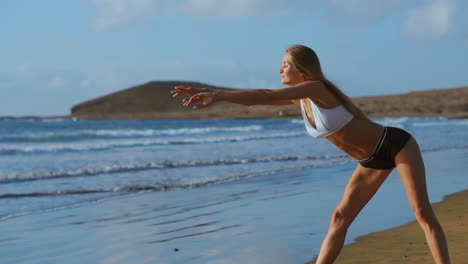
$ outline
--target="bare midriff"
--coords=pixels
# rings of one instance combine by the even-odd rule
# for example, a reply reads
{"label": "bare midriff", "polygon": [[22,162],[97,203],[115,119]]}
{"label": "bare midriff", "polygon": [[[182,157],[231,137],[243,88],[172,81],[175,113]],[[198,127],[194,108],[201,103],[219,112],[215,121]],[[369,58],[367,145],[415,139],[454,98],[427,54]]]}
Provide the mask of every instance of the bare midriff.
{"label": "bare midriff", "polygon": [[361,160],[369,158],[373,153],[383,131],[383,127],[380,125],[369,120],[353,118],[347,125],[337,132],[327,137],[329,141],[352,157],[357,160]]}

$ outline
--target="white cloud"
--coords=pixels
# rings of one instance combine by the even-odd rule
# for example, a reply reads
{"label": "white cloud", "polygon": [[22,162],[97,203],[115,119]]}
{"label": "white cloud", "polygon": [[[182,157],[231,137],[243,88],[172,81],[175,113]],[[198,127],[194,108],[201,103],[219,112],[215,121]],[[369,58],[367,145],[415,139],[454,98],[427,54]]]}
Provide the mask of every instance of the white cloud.
{"label": "white cloud", "polygon": [[154,14],[159,6],[159,0],[90,0],[94,5],[98,7],[98,14],[93,24],[98,29],[109,29],[130,24],[147,18]]}
{"label": "white cloud", "polygon": [[[288,1],[280,0],[89,0],[97,9],[97,16],[93,24],[97,29],[106,30],[134,24],[159,15],[181,16],[202,18],[239,19],[247,17],[266,18],[282,18],[286,16],[319,15],[324,9],[332,22],[351,28],[377,22],[395,12],[405,12],[409,8],[414,7],[409,12],[405,22],[404,32],[412,37],[429,39],[444,36],[454,23],[456,0],[422,0],[415,2],[407,2],[400,0],[292,0]],[[68,44],[78,49],[83,44],[77,41]]]}
{"label": "white cloud", "polygon": [[209,17],[218,17],[232,19],[251,16],[262,17],[282,17],[287,15],[294,16],[301,14],[314,15],[318,14],[321,9],[328,8],[333,18],[348,23],[356,24],[372,22],[386,15],[400,5],[401,0],[318,0],[314,1],[306,0],[292,0],[288,1],[280,0],[179,0],[175,6],[176,13],[182,11],[185,15]]}
{"label": "white cloud", "polygon": [[327,9],[333,21],[347,25],[363,24],[373,22],[385,16],[400,6],[401,0],[318,0],[314,1],[306,0],[292,0],[288,1],[280,0],[87,0],[92,2],[98,9],[97,16],[93,24],[98,29],[102,30],[116,28],[140,22],[145,19],[156,16],[160,14],[165,14],[173,16],[181,15],[180,16],[204,18],[239,19],[247,17],[266,18],[283,18],[286,16],[294,17],[300,15],[315,15],[320,14],[320,10]]}
{"label": "white cloud", "polygon": [[400,5],[401,0],[329,0],[329,5],[335,13],[335,18],[339,18],[347,23],[355,24],[372,22],[383,17]]}
{"label": "white cloud", "polygon": [[202,17],[212,17],[228,19],[235,19],[248,16],[271,17],[281,16],[287,14],[292,14],[296,11],[303,9],[304,5],[312,7],[308,0],[297,0],[288,2],[281,0],[89,0],[98,10],[93,26],[98,29],[103,30],[115,28],[132,24],[156,15],[158,12],[178,15]]}
{"label": "white cloud", "polygon": [[416,8],[409,12],[405,25],[405,33],[414,38],[423,39],[432,39],[441,37],[447,34],[450,30],[455,13],[455,0],[430,0],[424,5]]}
{"label": "white cloud", "polygon": [[292,13],[293,10],[297,10],[300,6],[301,3],[307,3],[303,0],[290,1],[276,0],[198,0],[183,0],[185,1],[180,1],[176,8],[181,10],[184,13],[189,15],[215,17],[221,17],[230,19],[250,16],[271,17],[280,16]]}

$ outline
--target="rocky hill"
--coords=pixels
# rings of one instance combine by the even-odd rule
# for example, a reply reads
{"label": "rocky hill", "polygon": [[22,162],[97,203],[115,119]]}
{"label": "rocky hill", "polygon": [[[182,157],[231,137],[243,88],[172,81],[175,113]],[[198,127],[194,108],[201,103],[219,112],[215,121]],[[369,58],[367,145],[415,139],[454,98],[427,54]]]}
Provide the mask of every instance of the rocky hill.
{"label": "rocky hill", "polygon": [[[149,119],[172,118],[282,118],[300,117],[300,113],[293,105],[281,106],[269,106],[259,105],[246,107],[225,102],[218,103],[206,108],[195,110],[181,106],[181,97],[173,98],[170,93],[174,86],[181,85],[219,89],[235,90],[229,88],[219,87],[193,82],[165,81],[154,81],[107,95],[81,103],[72,107],[70,116],[85,119]],[[352,99],[361,109],[371,117],[422,116],[468,117],[468,87],[412,92],[405,94],[381,96],[357,97]]]}

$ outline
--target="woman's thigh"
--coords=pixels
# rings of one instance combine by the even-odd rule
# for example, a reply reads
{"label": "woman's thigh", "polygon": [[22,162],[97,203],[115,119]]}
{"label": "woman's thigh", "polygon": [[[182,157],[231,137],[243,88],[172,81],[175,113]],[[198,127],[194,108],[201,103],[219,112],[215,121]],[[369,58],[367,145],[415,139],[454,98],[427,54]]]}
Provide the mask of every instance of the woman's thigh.
{"label": "woman's thigh", "polygon": [[342,198],[336,209],[337,213],[341,214],[351,221],[357,216],[362,209],[374,195],[392,171],[392,169],[386,170],[380,170],[363,167],[359,163],[351,177],[346,187]]}
{"label": "woman's thigh", "polygon": [[397,155],[395,159],[397,170],[404,185],[408,198],[410,204],[413,210],[422,210],[431,208],[428,196],[426,181],[425,168],[420,149],[415,139],[411,138],[407,144]]}

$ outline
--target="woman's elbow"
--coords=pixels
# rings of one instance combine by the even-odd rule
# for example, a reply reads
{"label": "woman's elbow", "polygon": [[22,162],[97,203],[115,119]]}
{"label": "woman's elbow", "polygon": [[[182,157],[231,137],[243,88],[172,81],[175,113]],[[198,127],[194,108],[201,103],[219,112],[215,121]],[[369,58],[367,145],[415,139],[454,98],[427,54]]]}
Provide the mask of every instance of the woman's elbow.
{"label": "woman's elbow", "polygon": [[272,95],[273,97],[272,90],[266,89],[259,89],[252,93],[251,93],[243,97],[241,101],[239,99],[237,103],[245,106],[260,105],[268,104],[271,100]]}
{"label": "woman's elbow", "polygon": [[275,94],[273,90],[267,89],[261,89],[260,91],[259,89],[259,94],[258,98],[260,102],[261,101],[262,104],[267,104],[271,102],[277,101],[281,98],[276,98],[278,97],[277,94]]}

